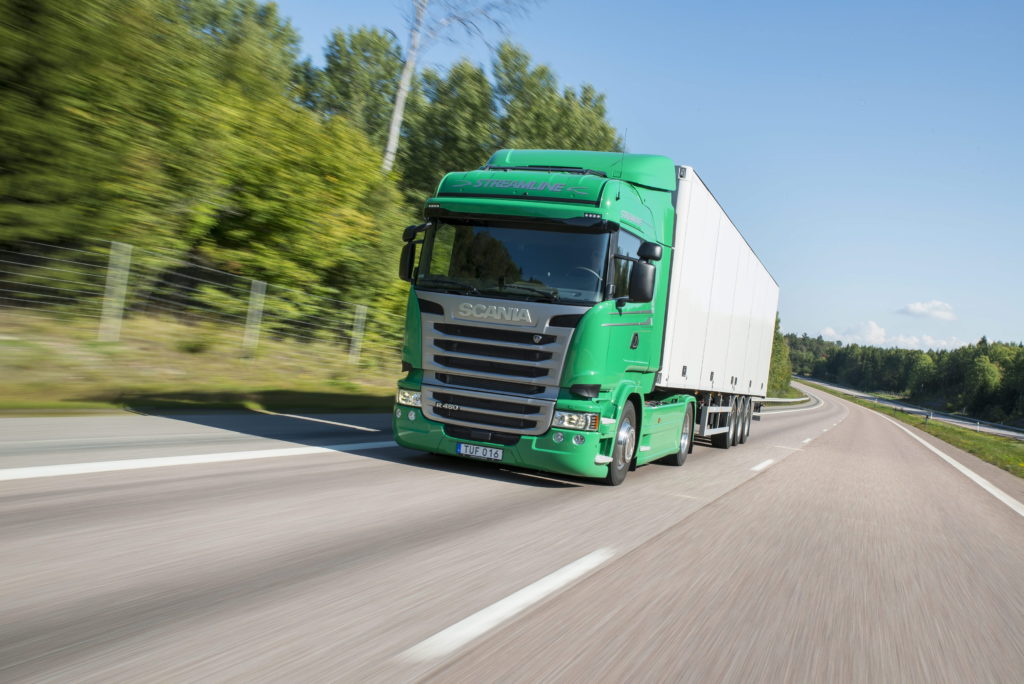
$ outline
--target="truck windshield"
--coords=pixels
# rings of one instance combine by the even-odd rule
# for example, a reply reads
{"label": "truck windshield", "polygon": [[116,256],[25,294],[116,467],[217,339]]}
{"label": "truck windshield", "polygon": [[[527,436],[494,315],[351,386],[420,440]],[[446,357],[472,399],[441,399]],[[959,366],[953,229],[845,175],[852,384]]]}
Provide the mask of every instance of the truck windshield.
{"label": "truck windshield", "polygon": [[441,222],[427,230],[416,286],[421,289],[521,300],[592,304],[603,300],[609,234],[576,232],[524,227],[501,227],[480,222],[470,222],[454,224]]}

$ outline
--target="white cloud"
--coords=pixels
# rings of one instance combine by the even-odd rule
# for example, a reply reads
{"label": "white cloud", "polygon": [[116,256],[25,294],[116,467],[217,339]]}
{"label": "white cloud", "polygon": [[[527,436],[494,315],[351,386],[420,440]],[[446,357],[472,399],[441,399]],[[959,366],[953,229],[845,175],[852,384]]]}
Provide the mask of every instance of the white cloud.
{"label": "white cloud", "polygon": [[895,347],[911,349],[950,349],[963,346],[964,342],[954,337],[947,339],[936,338],[929,335],[909,335],[901,334],[889,335],[884,328],[872,320],[865,323],[838,331],[832,327],[827,327],[821,330],[819,334],[825,339],[841,341],[845,344],[856,344],[886,347]]}
{"label": "white cloud", "polygon": [[928,302],[913,302],[898,310],[898,313],[920,317],[928,317],[940,320],[952,321],[956,319],[952,306],[948,303],[937,300],[933,300]]}

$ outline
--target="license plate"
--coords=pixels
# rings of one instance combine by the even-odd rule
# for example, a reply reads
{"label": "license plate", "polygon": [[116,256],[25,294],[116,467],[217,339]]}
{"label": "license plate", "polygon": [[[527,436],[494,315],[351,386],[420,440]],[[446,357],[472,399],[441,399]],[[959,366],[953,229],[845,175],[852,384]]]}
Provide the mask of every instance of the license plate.
{"label": "license plate", "polygon": [[496,461],[501,461],[503,458],[503,450],[486,446],[458,443],[456,451],[459,455],[487,460]]}

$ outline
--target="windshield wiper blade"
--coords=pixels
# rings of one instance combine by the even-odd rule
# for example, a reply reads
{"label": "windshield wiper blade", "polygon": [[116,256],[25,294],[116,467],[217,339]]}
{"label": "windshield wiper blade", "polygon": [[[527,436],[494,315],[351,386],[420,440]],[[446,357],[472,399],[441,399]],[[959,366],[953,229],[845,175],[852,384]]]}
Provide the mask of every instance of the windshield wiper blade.
{"label": "windshield wiper blade", "polygon": [[458,280],[435,276],[431,276],[429,280],[421,280],[417,282],[417,286],[421,287],[442,289],[447,292],[453,293],[478,295],[481,294],[479,289],[472,285]]}
{"label": "windshield wiper blade", "polygon": [[539,298],[538,301],[556,302],[560,299],[555,293],[526,285],[520,284],[506,284],[497,288],[492,288],[482,291],[483,294],[501,294],[510,293],[523,294]]}

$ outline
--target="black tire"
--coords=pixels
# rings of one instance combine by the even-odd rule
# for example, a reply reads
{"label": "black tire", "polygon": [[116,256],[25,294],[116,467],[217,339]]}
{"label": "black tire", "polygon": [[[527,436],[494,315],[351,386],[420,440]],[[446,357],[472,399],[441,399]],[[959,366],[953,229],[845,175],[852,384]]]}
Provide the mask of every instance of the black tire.
{"label": "black tire", "polygon": [[728,429],[725,433],[716,434],[711,436],[712,445],[717,448],[728,449],[734,444],[735,435],[736,409],[735,401],[730,401],[730,410],[727,415],[727,425]]}
{"label": "black tire", "polygon": [[744,397],[741,401],[742,409],[741,414],[742,418],[739,424],[739,436],[738,443],[743,444],[746,442],[750,432],[752,405],[751,401],[749,397]]}
{"label": "black tire", "polygon": [[636,413],[632,402],[628,402],[623,410],[617,429],[612,454],[612,460],[608,465],[608,472],[604,482],[610,486],[618,486],[624,481],[632,463],[637,445]]}
{"label": "black tire", "polygon": [[689,403],[687,407],[683,422],[683,426],[681,431],[679,451],[662,459],[664,463],[674,466],[682,466],[685,462],[688,455],[692,452],[693,444],[694,416],[694,403]]}

